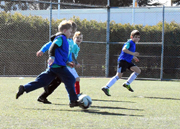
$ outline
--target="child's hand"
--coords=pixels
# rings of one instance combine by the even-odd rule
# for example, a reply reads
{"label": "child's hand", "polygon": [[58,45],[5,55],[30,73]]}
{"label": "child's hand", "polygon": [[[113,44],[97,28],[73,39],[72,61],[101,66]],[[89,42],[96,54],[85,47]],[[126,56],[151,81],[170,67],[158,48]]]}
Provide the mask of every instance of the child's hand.
{"label": "child's hand", "polygon": [[134,52],[133,55],[135,56],[139,56],[139,52]]}
{"label": "child's hand", "polygon": [[39,50],[36,54],[37,58],[38,57],[43,55],[43,52]]}
{"label": "child's hand", "polygon": [[72,62],[68,62],[67,65],[68,66],[72,68],[73,68],[75,64]]}
{"label": "child's hand", "polygon": [[52,65],[54,61],[54,58],[50,57],[49,57],[48,61],[48,65]]}
{"label": "child's hand", "polygon": [[132,58],[136,61],[134,62],[139,62],[139,59],[135,56]]}
{"label": "child's hand", "polygon": [[76,68],[80,68],[81,66],[82,65],[78,63],[76,66]]}

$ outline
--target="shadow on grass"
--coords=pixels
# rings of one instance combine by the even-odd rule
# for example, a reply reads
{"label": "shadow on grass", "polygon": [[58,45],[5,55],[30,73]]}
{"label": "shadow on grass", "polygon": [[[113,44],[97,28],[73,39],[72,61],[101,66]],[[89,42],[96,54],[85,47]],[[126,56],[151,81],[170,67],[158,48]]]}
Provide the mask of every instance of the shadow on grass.
{"label": "shadow on grass", "polygon": [[63,112],[61,111],[70,112],[83,112],[93,114],[108,115],[124,116],[131,116],[140,117],[144,117],[144,115],[139,115],[127,114],[117,113],[113,113],[105,111],[101,111],[92,109],[88,109],[84,110],[83,109],[81,110],[77,109],[79,110],[75,110],[78,108],[74,108],[74,110],[62,109],[47,109],[33,108],[25,108],[23,109],[30,110],[37,110],[52,111],[58,111]]}
{"label": "shadow on grass", "polygon": [[107,109],[105,108],[110,109],[119,109],[130,110],[143,111],[145,110],[141,109],[136,109],[126,108],[120,107],[116,107],[102,106],[90,106],[94,108]]}
{"label": "shadow on grass", "polygon": [[131,116],[140,117],[144,117],[144,115],[138,115],[128,114],[116,113],[112,113],[105,111],[94,110],[88,109],[90,110],[83,110],[80,112],[91,113],[103,115],[109,115],[122,116]]}
{"label": "shadow on grass", "polygon": [[110,102],[125,102],[130,103],[134,103],[136,102],[128,101],[124,101],[112,100],[108,100],[96,99],[92,99],[92,101],[97,101]]}
{"label": "shadow on grass", "polygon": [[[130,110],[143,111],[145,110],[141,109],[135,109],[129,108],[117,107],[103,106],[91,106],[91,108],[95,108],[104,109],[117,109]],[[61,106],[66,104],[62,104],[52,103],[52,105],[61,105]]]}
{"label": "shadow on grass", "polygon": [[[180,100],[179,98],[175,98],[163,97],[148,97],[145,96],[141,97],[142,98],[155,99],[159,99],[172,100]],[[141,98],[139,96],[135,96],[133,97],[139,98]]]}

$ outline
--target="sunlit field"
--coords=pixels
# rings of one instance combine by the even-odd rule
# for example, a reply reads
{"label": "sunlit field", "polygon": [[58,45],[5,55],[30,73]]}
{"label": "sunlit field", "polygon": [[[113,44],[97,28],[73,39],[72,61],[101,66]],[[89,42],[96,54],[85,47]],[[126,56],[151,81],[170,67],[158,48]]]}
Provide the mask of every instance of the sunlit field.
{"label": "sunlit field", "polygon": [[180,104],[180,81],[157,81],[135,80],[131,86],[134,91],[133,93],[122,87],[122,83],[126,80],[119,80],[111,87],[110,91],[111,97],[107,96],[102,92],[101,87],[105,85],[109,80],[111,78],[81,78],[80,84],[81,86],[81,93],[89,95],[92,99],[92,103],[91,107],[86,110],[82,110],[82,109],[78,107],[70,108],[68,104],[69,104],[68,96],[65,88],[63,83],[58,87],[53,94],[48,97],[48,100],[52,102],[52,104],[44,104],[37,102],[38,96],[43,92],[43,88],[34,91],[29,93],[24,93],[17,101],[15,98],[16,93],[20,84],[25,84],[29,82],[34,80],[36,78],[30,77],[26,77],[22,78],[16,77],[0,77],[0,94],[1,98],[0,103],[0,129],[178,129],[180,126],[180,112],[179,108]]}

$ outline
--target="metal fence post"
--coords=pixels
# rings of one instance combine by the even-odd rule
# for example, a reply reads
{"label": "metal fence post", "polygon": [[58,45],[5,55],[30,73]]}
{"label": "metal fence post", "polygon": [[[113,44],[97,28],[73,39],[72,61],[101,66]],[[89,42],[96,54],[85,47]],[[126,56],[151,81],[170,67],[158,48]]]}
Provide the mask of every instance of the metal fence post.
{"label": "metal fence post", "polygon": [[58,0],[58,19],[60,19],[60,0]]}
{"label": "metal fence post", "polygon": [[52,22],[52,0],[50,2],[50,16],[49,29],[49,42],[50,40],[51,34]]}
{"label": "metal fence post", "polygon": [[164,10],[165,6],[163,4],[162,18],[162,44],[161,57],[161,64],[160,77],[161,81],[163,78],[163,65],[164,51],[164,12],[165,14]]}
{"label": "metal fence post", "polygon": [[106,37],[106,63],[105,76],[108,77],[109,75],[109,43],[110,29],[110,0],[107,0],[107,22]]}

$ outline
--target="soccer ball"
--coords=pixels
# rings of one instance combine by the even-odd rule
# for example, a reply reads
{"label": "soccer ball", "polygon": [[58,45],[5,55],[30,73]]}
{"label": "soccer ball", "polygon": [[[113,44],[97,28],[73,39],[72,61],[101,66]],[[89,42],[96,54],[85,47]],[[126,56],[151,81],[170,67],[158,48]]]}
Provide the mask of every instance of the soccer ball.
{"label": "soccer ball", "polygon": [[84,104],[80,106],[80,108],[85,109],[89,108],[91,106],[92,102],[92,101],[91,97],[85,94],[83,94],[79,96],[79,100],[78,101],[83,103]]}

